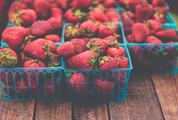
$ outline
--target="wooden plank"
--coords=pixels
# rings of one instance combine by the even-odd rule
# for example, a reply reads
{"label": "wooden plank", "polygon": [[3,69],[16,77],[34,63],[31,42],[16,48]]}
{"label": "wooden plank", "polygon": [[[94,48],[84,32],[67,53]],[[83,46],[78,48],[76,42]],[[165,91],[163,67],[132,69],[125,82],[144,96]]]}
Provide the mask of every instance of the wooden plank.
{"label": "wooden plank", "polygon": [[162,108],[163,114],[166,120],[178,120],[178,76],[174,76],[167,74],[163,74],[165,75],[153,75],[152,77],[153,81],[160,104]]}
{"label": "wooden plank", "polygon": [[39,102],[37,103],[36,114],[36,120],[72,120],[72,108],[70,103],[63,102],[65,103],[60,102],[56,103],[58,102]]}
{"label": "wooden plank", "polygon": [[134,75],[132,79],[130,80],[128,90],[127,98],[127,102],[125,103],[120,104],[114,103],[110,103],[109,106],[111,120],[163,120],[163,116],[158,102],[157,99],[154,89],[152,85],[151,76],[147,75],[137,76]]}
{"label": "wooden plank", "polygon": [[0,120],[32,120],[33,118],[33,114],[35,106],[35,102],[34,100],[32,101],[24,102],[6,101],[0,100]]}
{"label": "wooden plank", "polygon": [[91,105],[83,104],[74,104],[73,107],[73,120],[109,120],[108,110],[107,109],[107,105],[105,104],[101,105],[89,104]]}

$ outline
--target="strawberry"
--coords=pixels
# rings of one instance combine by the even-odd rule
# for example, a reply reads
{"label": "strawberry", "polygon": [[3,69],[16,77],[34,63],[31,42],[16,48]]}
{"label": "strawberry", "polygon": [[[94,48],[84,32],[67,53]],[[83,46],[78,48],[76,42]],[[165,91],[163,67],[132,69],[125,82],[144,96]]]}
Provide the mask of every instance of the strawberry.
{"label": "strawberry", "polygon": [[111,92],[113,87],[113,84],[110,82],[104,79],[98,79],[97,77],[96,82],[96,87],[97,91],[101,92],[105,94],[107,92]]}
{"label": "strawberry", "polygon": [[103,11],[97,8],[96,10],[96,8],[92,10],[89,14],[88,19],[95,20],[93,21],[107,22],[109,21],[109,19]]}
{"label": "strawberry", "polygon": [[76,22],[74,23],[82,21],[85,19],[87,14],[83,12],[79,9],[76,10],[72,9],[68,9],[64,15],[64,18],[69,22]]}
{"label": "strawberry", "polygon": [[164,6],[165,4],[165,0],[152,0],[152,5],[155,6]]}
{"label": "strawberry", "polygon": [[56,30],[61,29],[62,25],[62,19],[59,19],[59,17],[52,17],[48,19],[47,22],[51,25],[50,32]]}
{"label": "strawberry", "polygon": [[148,18],[152,17],[153,13],[153,9],[151,5],[147,3],[141,3],[137,5],[135,9],[136,9],[135,15],[136,17],[136,21],[139,22],[143,22],[145,20],[150,19]]}
{"label": "strawberry", "polygon": [[17,81],[17,93],[18,95],[22,95],[26,94],[28,89],[28,85],[26,81],[22,79],[21,79]]}
{"label": "strawberry", "polygon": [[67,26],[65,30],[65,36],[67,39],[71,39],[79,36],[79,30],[78,26],[74,26],[70,25],[71,26]]}
{"label": "strawberry", "polygon": [[134,38],[135,37],[131,34],[127,36],[127,42],[131,43],[135,42]]}
{"label": "strawberry", "polygon": [[165,15],[160,11],[156,12],[153,16],[153,20],[154,19],[159,22],[161,23],[165,23],[166,22]]}
{"label": "strawberry", "polygon": [[119,46],[120,47],[112,47],[108,48],[106,53],[107,53],[108,56],[113,57],[117,57],[126,56],[126,53],[124,48]]}
{"label": "strawberry", "polygon": [[78,0],[72,0],[70,4],[71,7],[77,9],[79,9],[80,8],[78,2]]}
{"label": "strawberry", "polygon": [[12,3],[9,9],[8,16],[9,19],[11,19],[15,16],[13,15],[18,12],[20,10],[29,8],[27,7],[28,6],[23,3],[18,1],[17,1],[16,1]]}
{"label": "strawberry", "polygon": [[36,12],[32,9],[26,9],[24,10],[19,10],[18,12],[14,13],[13,18],[9,20],[11,21],[11,22],[17,26],[23,25],[21,26],[27,27],[31,26],[33,22],[34,24],[35,20],[36,22],[37,16]]}
{"label": "strawberry", "polygon": [[79,3],[80,8],[86,8],[91,7],[93,3],[92,2],[91,0],[78,0],[78,5]]}
{"label": "strawberry", "polygon": [[148,30],[147,26],[142,23],[135,23],[132,27],[132,34],[135,41],[136,42],[143,42],[143,41],[150,33],[149,28]]}
{"label": "strawberry", "polygon": [[176,31],[172,29],[165,29],[167,30],[163,30],[156,33],[155,35],[161,39],[162,41],[162,39],[164,40],[167,39],[165,40],[169,39],[167,40],[172,40],[176,39],[177,35]]}
{"label": "strawberry", "polygon": [[43,61],[35,60],[26,60],[23,65],[24,68],[42,68],[46,66],[45,63],[41,62]]}
{"label": "strawberry", "polygon": [[67,60],[67,64],[70,68],[79,69],[89,70],[93,70],[96,64],[97,54],[93,51],[88,51],[90,50],[83,52],[79,54],[75,55]]}
{"label": "strawberry", "polygon": [[51,35],[46,35],[44,39],[49,40],[53,42],[61,42],[61,40],[60,36],[53,34],[49,34]]}
{"label": "strawberry", "polygon": [[54,17],[60,20],[62,20],[63,16],[63,13],[61,9],[59,8],[54,7],[52,8],[51,9],[51,17]]}
{"label": "strawberry", "polygon": [[162,30],[162,24],[159,22],[155,20],[150,19],[146,21],[146,24],[149,29],[150,29],[150,33],[153,34],[161,30]]}
{"label": "strawberry", "polygon": [[82,23],[81,24],[79,30],[82,34],[83,33],[84,38],[85,36],[90,37],[94,36],[94,35],[97,30],[97,26],[93,21],[89,20],[86,21]]}
{"label": "strawberry", "polygon": [[157,44],[162,44],[163,42],[159,39],[156,37],[152,36],[148,36],[145,41],[146,43]]}
{"label": "strawberry", "polygon": [[106,14],[107,18],[108,16],[109,21],[114,22],[115,22],[115,23],[120,21],[120,18],[117,12],[113,11],[110,11],[106,12]]}
{"label": "strawberry", "polygon": [[110,8],[115,6],[115,0],[104,0],[102,3],[103,6],[107,8]]}
{"label": "strawberry", "polygon": [[71,75],[70,80],[70,85],[73,90],[75,90],[76,88],[77,92],[83,91],[81,92],[85,92],[86,87],[87,83],[87,81],[86,76],[82,73],[75,73]]}
{"label": "strawberry", "polygon": [[34,58],[37,59],[44,60],[52,54],[49,53],[57,51],[56,50],[56,48],[55,43],[54,43],[51,41],[39,38],[40,39],[37,39],[34,41],[30,43],[25,46],[23,52],[28,55],[29,55]]}
{"label": "strawberry", "polygon": [[96,38],[91,39],[88,43],[87,46],[88,49],[93,50],[98,53],[103,54],[104,54],[108,47],[109,47],[109,43],[104,39]]}
{"label": "strawberry", "polygon": [[34,0],[33,5],[34,9],[40,18],[44,19],[48,18],[49,15],[51,11],[50,10],[50,3],[46,0]]}
{"label": "strawberry", "polygon": [[29,30],[23,27],[19,27],[15,26],[13,27],[7,28],[3,31],[2,36],[3,40],[7,43],[10,48],[14,49],[18,49],[22,44],[24,40],[24,39],[28,34],[28,32]]}
{"label": "strawberry", "polygon": [[104,56],[100,58],[99,63],[99,69],[103,70],[107,70],[114,69],[118,68],[119,63],[116,58],[113,58],[108,56]]}
{"label": "strawberry", "polygon": [[168,11],[167,7],[163,6],[159,7],[161,6],[158,6],[154,8],[156,12],[160,12],[164,14],[162,15],[166,15],[168,12]]}
{"label": "strawberry", "polygon": [[50,53],[50,55],[48,59],[47,60],[47,67],[57,67],[61,65],[59,64],[61,64],[59,60],[59,56],[55,53]]}
{"label": "strawberry", "polygon": [[46,21],[37,21],[35,22],[34,22],[30,28],[30,31],[31,35],[35,36],[36,37],[43,36],[51,32],[52,32],[52,27],[50,23]]}
{"label": "strawberry", "polygon": [[114,36],[110,35],[112,36],[108,36],[104,38],[107,43],[112,45],[113,44],[120,44],[117,42],[121,42],[119,38],[119,36]]}
{"label": "strawberry", "polygon": [[56,0],[57,4],[63,9],[67,9],[68,5],[68,0]]}
{"label": "strawberry", "polygon": [[65,57],[69,57],[77,54],[80,53],[84,52],[87,48],[86,47],[87,41],[89,40],[83,39],[73,39],[70,41],[66,42],[62,44],[57,48],[57,52],[60,56]]}
{"label": "strawberry", "polygon": [[101,37],[105,37],[111,35],[113,35],[117,33],[118,27],[117,23],[110,22],[106,22],[108,23],[102,24],[98,27],[98,35]]}
{"label": "strawberry", "polygon": [[32,7],[34,0],[18,0],[20,1],[27,5],[27,6]]}
{"label": "strawberry", "polygon": [[0,51],[0,67],[12,67],[16,66],[18,62],[18,58],[16,52],[9,48],[1,48]]}

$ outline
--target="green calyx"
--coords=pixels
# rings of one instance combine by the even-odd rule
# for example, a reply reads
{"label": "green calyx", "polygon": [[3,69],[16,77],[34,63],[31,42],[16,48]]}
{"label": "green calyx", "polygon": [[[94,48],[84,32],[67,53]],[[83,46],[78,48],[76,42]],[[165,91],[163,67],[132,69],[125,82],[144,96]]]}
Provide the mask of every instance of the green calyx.
{"label": "green calyx", "polygon": [[91,29],[87,29],[83,30],[80,30],[80,34],[84,36],[85,37],[92,37],[96,34],[94,33],[93,33]]}
{"label": "green calyx", "polygon": [[26,36],[24,40],[24,42],[21,46],[20,48],[22,49],[28,44],[34,40],[36,38],[34,36],[28,35],[30,36]]}
{"label": "green calyx", "polygon": [[87,18],[87,14],[84,12],[83,12],[79,9],[78,9],[74,11],[74,15],[78,17],[80,21],[85,20]]}
{"label": "green calyx", "polygon": [[164,19],[164,14],[160,11],[156,12],[156,14],[162,19]]}
{"label": "green calyx", "polygon": [[148,3],[144,2],[143,2],[139,4],[143,7],[147,7],[148,5]]}
{"label": "green calyx", "polygon": [[10,21],[17,26],[21,26],[21,24],[23,21],[21,18],[21,14],[22,14],[20,10],[17,10],[13,15],[13,17]]}
{"label": "green calyx", "polygon": [[17,59],[14,55],[13,57],[8,49],[5,53],[3,52],[0,53],[0,67],[12,67],[16,66],[17,62]]}
{"label": "green calyx", "polygon": [[48,58],[48,61],[47,66],[50,67],[55,67],[60,66],[59,56],[55,54],[51,54]]}
{"label": "green calyx", "polygon": [[87,66],[91,66],[96,67],[97,66],[98,58],[99,55],[96,53],[90,60],[88,64],[87,65]]}
{"label": "green calyx", "polygon": [[102,65],[106,62],[111,60],[111,57],[109,56],[104,56],[102,57],[101,57],[99,61],[99,65]]}
{"label": "green calyx", "polygon": [[115,31],[115,30],[117,23],[112,22],[108,22],[104,24],[106,25],[108,29]]}
{"label": "green calyx", "polygon": [[65,35],[67,37],[77,37],[79,33],[79,30],[74,26],[69,26],[66,28]]}
{"label": "green calyx", "polygon": [[100,42],[98,41],[92,41],[92,40],[88,42],[87,47],[87,48],[96,52],[96,53],[100,53],[101,51]]}

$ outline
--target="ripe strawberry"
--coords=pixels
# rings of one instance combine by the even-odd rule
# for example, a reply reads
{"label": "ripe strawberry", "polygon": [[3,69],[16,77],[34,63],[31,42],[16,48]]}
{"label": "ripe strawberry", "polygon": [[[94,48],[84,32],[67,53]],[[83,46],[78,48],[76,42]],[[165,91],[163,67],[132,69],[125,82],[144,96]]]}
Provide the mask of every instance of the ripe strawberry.
{"label": "ripe strawberry", "polygon": [[23,65],[24,68],[42,68],[46,66],[45,63],[41,62],[43,61],[35,60],[26,60]]}
{"label": "ripe strawberry", "polygon": [[46,0],[35,0],[33,3],[33,5],[34,9],[40,18],[44,19],[48,18],[49,15],[51,11],[50,10],[50,3]]}
{"label": "ripe strawberry", "polygon": [[104,37],[116,34],[118,29],[118,27],[117,23],[110,22],[106,22],[108,23],[102,24],[98,27],[98,34],[100,37]]}
{"label": "ripe strawberry", "polygon": [[156,8],[155,6],[155,11],[158,12],[164,13],[162,14],[165,15],[169,12],[168,11],[167,7],[163,6],[159,7],[161,6],[157,6]]}
{"label": "ripe strawberry", "polygon": [[29,8],[27,7],[28,6],[23,3],[18,1],[17,1],[16,1],[12,3],[9,9],[8,16],[9,19],[11,19],[15,16],[13,15],[18,12],[20,10]]}
{"label": "ripe strawberry", "polygon": [[149,29],[150,29],[150,33],[153,34],[154,34],[159,31],[162,30],[162,24],[159,22],[155,20],[150,19],[146,21],[146,24]]}
{"label": "ripe strawberry", "polygon": [[83,52],[87,50],[87,44],[89,40],[88,38],[83,38],[79,39],[71,39],[71,41],[75,47],[75,51],[77,55],[78,54]]}
{"label": "ripe strawberry", "polygon": [[96,38],[91,39],[88,43],[87,46],[88,49],[93,50],[98,53],[103,54],[104,54],[108,47],[109,47],[109,43],[104,39]]}
{"label": "ripe strawberry", "polygon": [[96,79],[96,87],[97,91],[101,92],[105,94],[105,93],[110,92],[112,91],[113,85],[112,83],[104,79]]}
{"label": "ripe strawberry", "polygon": [[16,52],[9,48],[1,48],[0,51],[0,67],[12,67],[16,66],[18,62],[18,58]]}
{"label": "ripe strawberry", "polygon": [[34,23],[36,21],[37,17],[36,12],[32,9],[26,9],[24,10],[19,10],[18,12],[14,13],[13,18],[10,19],[11,22],[17,26],[23,25],[21,26],[27,27],[31,26],[33,22]]}
{"label": "ripe strawberry", "polygon": [[70,86],[74,91],[76,88],[77,92],[83,91],[81,92],[85,92],[86,87],[87,83],[87,81],[86,76],[82,73],[74,73],[76,74],[72,74],[70,78]]}
{"label": "ripe strawberry", "polygon": [[134,6],[138,4],[147,2],[147,0],[119,0],[119,2],[120,4],[128,6],[129,5],[134,5]]}
{"label": "ripe strawberry", "polygon": [[83,12],[79,9],[76,10],[72,9],[68,9],[64,15],[64,18],[69,22],[76,22],[74,23],[82,21],[86,18],[86,13]]}
{"label": "ripe strawberry", "polygon": [[118,68],[119,63],[116,58],[113,58],[108,56],[104,56],[100,58],[99,63],[99,69],[103,70],[107,70],[114,69]]}
{"label": "ripe strawberry", "polygon": [[165,4],[165,0],[152,0],[152,5],[155,6],[164,6]]}
{"label": "ripe strawberry", "polygon": [[52,32],[52,27],[50,23],[46,21],[37,21],[35,22],[34,22],[30,28],[30,31],[31,35],[35,36],[36,37],[43,36],[51,32]]}
{"label": "ripe strawberry", "polygon": [[124,48],[119,46],[120,47],[112,47],[108,48],[106,53],[107,53],[108,56],[113,57],[117,57],[126,56],[126,53]]}
{"label": "ripe strawberry", "polygon": [[55,43],[54,43],[51,41],[39,38],[40,39],[37,39],[34,41],[30,43],[25,46],[23,52],[26,54],[31,56],[32,57],[37,59],[44,60],[52,54],[49,53],[57,51],[56,50],[56,48]]}
{"label": "ripe strawberry", "polygon": [[102,3],[103,6],[107,8],[110,8],[115,6],[115,0],[104,0]]}
{"label": "ripe strawberry", "polygon": [[60,36],[53,34],[49,34],[51,35],[46,35],[44,39],[49,40],[53,42],[61,42],[61,40]]}
{"label": "ripe strawberry", "polygon": [[97,8],[96,10],[96,8],[92,10],[89,14],[89,15],[88,19],[95,20],[93,21],[107,22],[109,21],[109,19],[103,11]]}
{"label": "ripe strawberry", "polygon": [[119,44],[119,42],[121,42],[119,38],[119,36],[114,36],[110,35],[112,36],[108,36],[104,38],[107,43],[111,45],[114,44]]}
{"label": "ripe strawberry", "polygon": [[78,0],[72,0],[70,4],[71,7],[77,9],[81,8],[79,6],[81,5],[78,4]]}
{"label": "ripe strawberry", "polygon": [[25,4],[30,7],[32,7],[34,0],[19,0],[19,1],[24,3]]}
{"label": "ripe strawberry", "polygon": [[[119,22],[120,20],[119,14],[118,14],[116,10],[108,10],[106,13],[107,18],[108,16],[109,21],[114,22]],[[110,0],[106,0],[108,1]]]}
{"label": "ripe strawberry", "polygon": [[156,37],[152,36],[148,36],[145,41],[146,43],[157,44],[162,44],[163,42],[159,39]]}
{"label": "ripe strawberry", "polygon": [[165,23],[166,22],[165,15],[161,12],[160,11],[156,12],[153,16],[153,20],[154,19],[159,22],[161,23]]}
{"label": "ripe strawberry", "polygon": [[52,31],[61,29],[62,25],[62,19],[59,19],[59,17],[52,17],[48,19],[47,22],[51,25],[50,32]]}
{"label": "ripe strawberry", "polygon": [[97,30],[98,29],[96,24],[94,24],[96,23],[90,20],[88,20],[82,23],[81,24],[79,30],[83,35],[84,37],[87,36],[85,37],[90,37],[94,36],[94,35]]}
{"label": "ripe strawberry", "polygon": [[78,0],[78,5],[79,3],[80,8],[87,8],[92,6],[92,1],[90,0]]}
{"label": "ripe strawberry", "polygon": [[3,40],[7,43],[9,47],[13,49],[17,49],[21,46],[24,41],[24,39],[28,34],[28,32],[29,30],[23,27],[19,27],[15,26],[13,27],[7,28],[3,31],[2,36]]}
{"label": "ripe strawberry", "polygon": [[127,42],[131,43],[135,42],[134,38],[135,37],[131,34],[127,36]]}
{"label": "ripe strawberry", "polygon": [[22,79],[21,79],[17,81],[17,93],[18,95],[22,95],[26,94],[28,89],[28,85],[26,81]]}
{"label": "ripe strawberry", "polygon": [[65,30],[65,36],[68,40],[69,39],[75,38],[79,36],[79,30],[78,26],[74,26],[70,25],[71,26],[67,26]]}
{"label": "ripe strawberry", "polygon": [[177,35],[176,31],[172,29],[165,29],[167,30],[163,30],[156,33],[157,34],[154,34],[162,40],[163,39],[164,40],[165,39],[172,40],[176,39]]}
{"label": "ripe strawberry", "polygon": [[72,57],[67,60],[67,65],[71,68],[78,69],[93,70],[96,65],[97,54],[93,51],[88,51],[90,50],[83,52]]}
{"label": "ripe strawberry", "polygon": [[143,22],[145,20],[150,19],[148,18],[152,17],[153,13],[153,9],[151,5],[147,3],[141,3],[137,5],[135,9],[136,9],[135,16],[136,14],[136,21],[139,22]]}
{"label": "ripe strawberry", "polygon": [[60,20],[63,18],[63,13],[61,9],[56,7],[52,7],[54,8],[51,8],[51,17],[54,17]]}
{"label": "ripe strawberry", "polygon": [[68,0],[56,0],[57,4],[63,9],[67,9],[68,5]]}
{"label": "ripe strawberry", "polygon": [[143,42],[146,37],[150,34],[150,32],[146,25],[145,25],[142,23],[135,23],[132,27],[132,34],[135,42]]}

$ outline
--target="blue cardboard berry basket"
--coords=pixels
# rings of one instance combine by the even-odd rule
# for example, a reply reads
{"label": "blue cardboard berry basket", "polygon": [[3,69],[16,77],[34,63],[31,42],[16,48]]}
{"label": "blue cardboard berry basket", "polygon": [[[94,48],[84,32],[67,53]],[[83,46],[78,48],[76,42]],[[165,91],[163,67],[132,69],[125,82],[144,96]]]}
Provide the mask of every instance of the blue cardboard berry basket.
{"label": "blue cardboard berry basket", "polygon": [[[64,60],[65,65],[64,72],[65,80],[67,88],[67,99],[72,102],[85,101],[98,101],[99,103],[104,102],[118,102],[116,103],[124,102],[126,101],[126,97],[128,85],[132,68],[132,64],[129,52],[126,46],[127,45],[121,44],[122,47],[125,48],[127,57],[129,62],[129,67],[127,68],[114,69],[108,70],[104,70],[106,71],[96,69],[94,70],[82,70],[68,69],[66,65],[66,63]],[[85,81],[81,81],[84,79],[80,78],[76,79],[74,77],[74,81],[71,81],[70,78],[72,74],[76,74],[77,73],[85,75],[86,80]]]}
{"label": "blue cardboard berry basket", "polygon": [[63,67],[64,65],[62,57],[60,60],[61,65],[59,67],[55,67],[35,68],[23,68],[19,67],[9,68],[0,68],[0,86],[2,93],[2,99],[6,101],[12,100],[15,101],[23,101],[35,99],[38,100],[60,100],[61,98],[61,82],[63,78]]}

